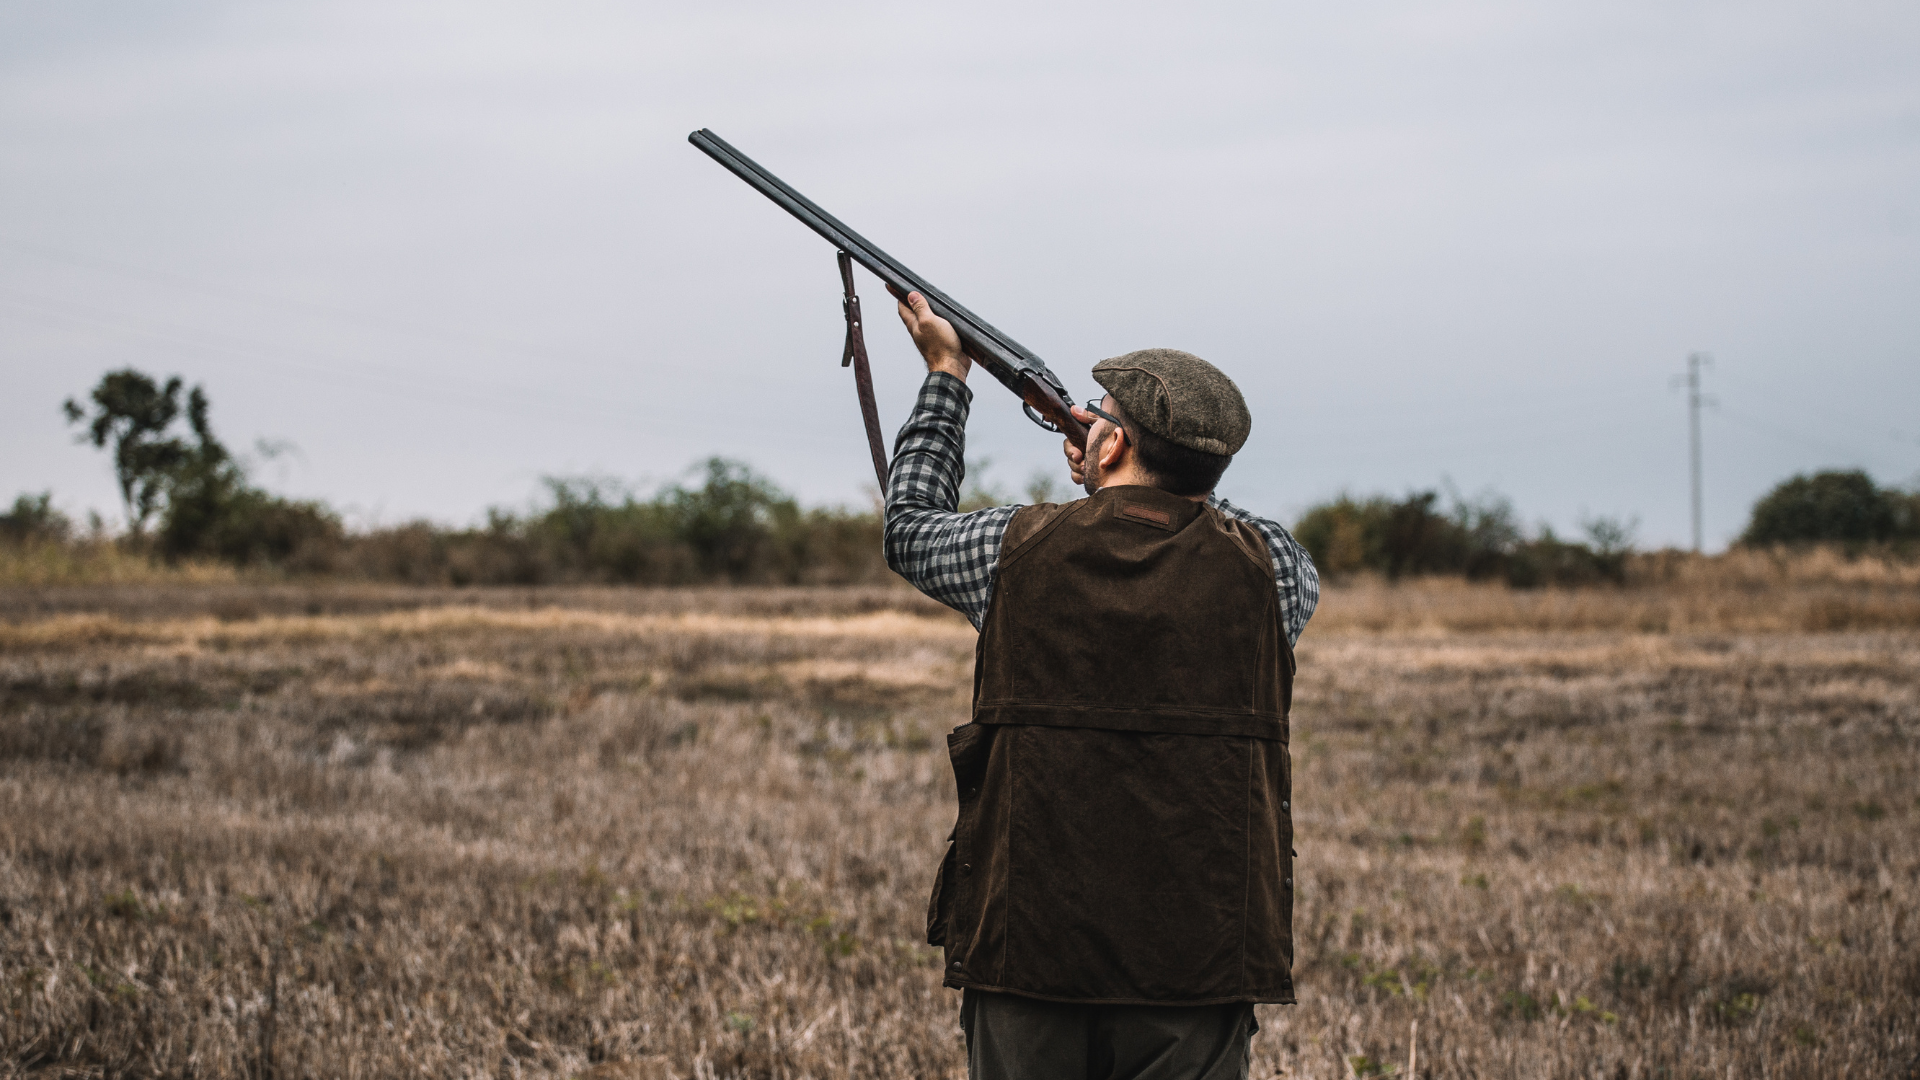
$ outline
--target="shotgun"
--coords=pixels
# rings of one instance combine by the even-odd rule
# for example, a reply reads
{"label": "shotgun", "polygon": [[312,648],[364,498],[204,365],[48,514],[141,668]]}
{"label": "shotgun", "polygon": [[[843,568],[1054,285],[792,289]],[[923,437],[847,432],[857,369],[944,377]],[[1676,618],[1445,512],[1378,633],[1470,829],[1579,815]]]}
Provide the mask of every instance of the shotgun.
{"label": "shotgun", "polygon": [[915,290],[923,295],[934,312],[953,325],[967,355],[1020,398],[1028,417],[1044,429],[1060,434],[1084,450],[1087,428],[1070,415],[1071,398],[1061,382],[1036,355],[931,285],[709,130],[701,129],[690,134],[689,142],[763,194],[879,278],[898,299]]}

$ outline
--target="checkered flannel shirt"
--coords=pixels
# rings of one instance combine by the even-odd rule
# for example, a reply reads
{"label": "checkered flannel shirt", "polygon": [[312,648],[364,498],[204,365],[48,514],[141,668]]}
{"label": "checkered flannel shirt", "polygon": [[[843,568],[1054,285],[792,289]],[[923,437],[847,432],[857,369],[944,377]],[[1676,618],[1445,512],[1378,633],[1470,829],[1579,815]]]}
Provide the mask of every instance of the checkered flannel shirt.
{"label": "checkered flannel shirt", "polygon": [[[964,381],[938,371],[926,377],[912,415],[896,439],[886,498],[885,549],[888,565],[925,594],[963,613],[977,629],[982,626],[993,591],[1002,536],[1019,505],[994,507],[963,514],[956,511],[964,475],[965,426],[972,395]],[[1317,604],[1320,592],[1318,575],[1306,550],[1280,524],[1251,514],[1220,498],[1209,496],[1208,505],[1254,528],[1264,537],[1275,571],[1282,623],[1291,642],[1296,642]]]}

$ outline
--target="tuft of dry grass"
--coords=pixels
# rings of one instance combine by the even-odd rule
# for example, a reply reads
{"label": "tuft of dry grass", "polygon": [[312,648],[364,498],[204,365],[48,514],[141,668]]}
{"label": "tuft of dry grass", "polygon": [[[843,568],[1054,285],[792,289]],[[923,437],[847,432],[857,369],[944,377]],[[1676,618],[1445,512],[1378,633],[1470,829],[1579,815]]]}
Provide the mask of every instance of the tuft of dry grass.
{"label": "tuft of dry grass", "polygon": [[449,588],[318,581],[193,584],[154,582],[123,586],[55,586],[0,590],[0,624],[37,620],[60,615],[110,615],[132,623],[206,616],[225,622],[240,622],[275,616],[364,615],[458,607],[506,611],[568,610],[648,615],[685,614],[828,617],[890,611],[932,616],[947,614],[947,609],[905,586],[632,588],[592,586]]}
{"label": "tuft of dry grass", "polygon": [[[939,954],[921,943],[926,890],[954,810],[942,735],[966,716],[974,634],[961,620],[899,590],[461,591],[227,586],[0,592],[0,1075],[822,1077],[962,1075],[956,994],[940,988]],[[1334,590],[1302,645],[1294,733],[1299,1006],[1262,1008],[1254,1076],[1381,1076],[1403,1066],[1416,1019],[1422,1076],[1889,1075],[1920,1057],[1920,803],[1912,786],[1920,721],[1920,629],[1913,623],[1837,632],[1755,620],[1767,601],[1647,632],[1595,596],[1422,586],[1379,597],[1365,584]]]}
{"label": "tuft of dry grass", "polygon": [[134,585],[202,585],[240,581],[241,574],[229,565],[196,561],[168,564],[141,553],[130,551],[113,540],[83,540],[67,542],[0,543],[0,589],[89,585],[119,587]]}
{"label": "tuft of dry grass", "polygon": [[1744,589],[1837,585],[1889,587],[1910,590],[1920,588],[1920,562],[1887,549],[1850,552],[1832,544],[1800,547],[1750,548],[1738,546],[1718,555],[1705,556],[1672,550],[1638,554],[1628,559],[1628,582],[1639,585],[1676,585],[1693,588]]}
{"label": "tuft of dry grass", "polygon": [[1327,588],[1313,625],[1321,632],[1405,632],[1462,633],[1602,631],[1629,633],[1763,633],[1892,630],[1920,628],[1920,585],[1897,580],[1780,579],[1770,583],[1744,582],[1737,574],[1689,576],[1683,573],[1666,582],[1617,587],[1524,590],[1447,578],[1415,579],[1392,584],[1363,578]]}

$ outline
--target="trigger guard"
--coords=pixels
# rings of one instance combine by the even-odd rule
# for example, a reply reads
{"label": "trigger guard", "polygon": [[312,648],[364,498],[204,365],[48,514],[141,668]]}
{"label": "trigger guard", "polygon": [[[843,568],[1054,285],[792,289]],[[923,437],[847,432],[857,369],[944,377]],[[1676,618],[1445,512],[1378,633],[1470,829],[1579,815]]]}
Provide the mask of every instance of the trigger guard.
{"label": "trigger guard", "polygon": [[1042,428],[1052,433],[1059,433],[1061,429],[1055,424],[1041,416],[1031,405],[1023,401],[1022,406],[1023,410],[1030,420]]}

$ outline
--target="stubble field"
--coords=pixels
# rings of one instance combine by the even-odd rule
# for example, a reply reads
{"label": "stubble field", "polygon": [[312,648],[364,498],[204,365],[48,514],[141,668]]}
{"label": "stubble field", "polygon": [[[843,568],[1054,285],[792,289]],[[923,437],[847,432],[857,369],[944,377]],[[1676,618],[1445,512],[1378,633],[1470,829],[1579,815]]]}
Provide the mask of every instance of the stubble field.
{"label": "stubble field", "polygon": [[[965,719],[974,632],[960,619],[899,590],[449,591],[231,586],[10,591],[0,606],[0,1076],[241,1076],[944,1077],[964,1074],[956,1001],[923,937],[926,892],[954,811],[943,734]],[[1416,1029],[1421,1077],[1906,1076],[1920,1057],[1920,790],[1920,605],[1906,584],[1811,592],[1534,594],[1451,586],[1332,589],[1302,643],[1294,722],[1299,1006],[1261,1008],[1254,1077],[1405,1076]]]}

